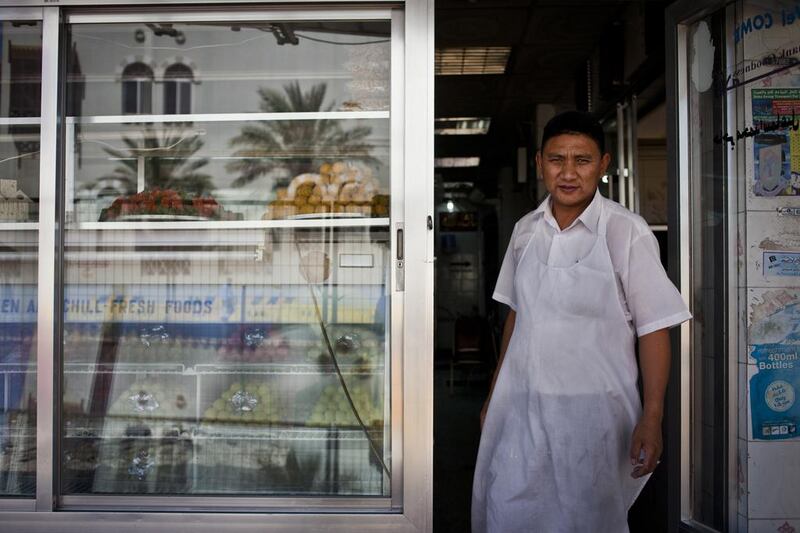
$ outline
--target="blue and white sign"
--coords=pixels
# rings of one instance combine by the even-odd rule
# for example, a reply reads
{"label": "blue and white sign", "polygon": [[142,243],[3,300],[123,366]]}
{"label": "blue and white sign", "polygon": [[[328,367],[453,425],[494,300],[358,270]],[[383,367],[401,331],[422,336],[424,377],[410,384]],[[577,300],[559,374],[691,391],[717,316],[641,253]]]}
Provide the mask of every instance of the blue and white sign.
{"label": "blue and white sign", "polygon": [[791,277],[800,276],[800,252],[773,252],[769,251],[763,253],[763,272],[764,276],[787,276]]}
{"label": "blue and white sign", "polygon": [[798,425],[800,425],[800,404],[797,397],[800,392],[800,373],[797,366],[800,361],[800,346],[772,345],[757,346],[752,356],[758,360],[759,371],[750,380],[750,393],[753,439],[766,440],[798,438]]}
{"label": "blue and white sign", "polygon": [[797,438],[800,424],[800,352],[800,304],[793,303],[784,306],[753,324],[750,331],[751,339],[750,355],[756,362],[757,373],[750,378],[750,401],[752,428],[752,438],[759,440],[776,440]]}

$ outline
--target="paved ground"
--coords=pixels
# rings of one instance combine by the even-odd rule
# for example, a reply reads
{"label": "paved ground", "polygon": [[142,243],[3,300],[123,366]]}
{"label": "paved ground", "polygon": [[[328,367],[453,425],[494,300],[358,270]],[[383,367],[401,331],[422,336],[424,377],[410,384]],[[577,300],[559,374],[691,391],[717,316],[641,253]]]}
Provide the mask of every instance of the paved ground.
{"label": "paved ground", "polygon": [[470,529],[470,504],[473,473],[480,435],[479,428],[479,413],[488,391],[488,381],[476,371],[468,383],[457,380],[454,394],[450,395],[445,384],[450,372],[443,368],[435,371],[434,400],[434,500],[433,504],[435,533],[468,533]]}

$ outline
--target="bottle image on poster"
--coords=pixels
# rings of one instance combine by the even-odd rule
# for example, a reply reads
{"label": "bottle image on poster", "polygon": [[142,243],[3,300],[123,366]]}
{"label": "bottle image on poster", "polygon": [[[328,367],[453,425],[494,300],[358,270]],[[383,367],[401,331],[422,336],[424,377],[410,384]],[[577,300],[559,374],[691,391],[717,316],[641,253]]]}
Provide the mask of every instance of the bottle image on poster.
{"label": "bottle image on poster", "polygon": [[752,90],[752,131],[757,133],[754,137],[753,149],[754,173],[754,192],[756,196],[800,196],[800,88],[757,88]]}

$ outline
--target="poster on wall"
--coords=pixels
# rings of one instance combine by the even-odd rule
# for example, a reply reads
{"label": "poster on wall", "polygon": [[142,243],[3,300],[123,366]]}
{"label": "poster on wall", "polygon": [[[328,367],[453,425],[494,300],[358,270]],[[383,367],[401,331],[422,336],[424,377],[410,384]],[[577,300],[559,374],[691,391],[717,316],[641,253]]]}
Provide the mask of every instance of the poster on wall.
{"label": "poster on wall", "polygon": [[754,192],[756,196],[800,196],[800,88],[753,88],[752,93],[752,131],[757,133],[754,137]]}
{"label": "poster on wall", "polygon": [[763,301],[753,306],[750,331],[750,355],[755,361],[757,372],[751,377],[749,389],[753,440],[780,440],[797,438],[800,424],[800,342],[800,299],[796,293],[781,290],[765,293]]}
{"label": "poster on wall", "polygon": [[765,277],[773,276],[782,277],[800,277],[800,252],[774,251],[765,251],[763,254],[762,266],[763,264],[763,273]]}

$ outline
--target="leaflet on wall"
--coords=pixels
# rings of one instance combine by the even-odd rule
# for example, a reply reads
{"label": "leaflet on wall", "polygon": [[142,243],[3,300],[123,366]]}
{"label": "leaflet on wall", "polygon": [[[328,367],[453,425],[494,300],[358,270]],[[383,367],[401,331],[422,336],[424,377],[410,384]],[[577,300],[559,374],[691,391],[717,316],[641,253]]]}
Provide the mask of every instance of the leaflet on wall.
{"label": "leaflet on wall", "polygon": [[765,251],[763,254],[763,273],[765,277],[770,276],[791,277],[800,276],[800,252],[770,251]]}
{"label": "leaflet on wall", "polygon": [[752,130],[757,133],[754,137],[754,193],[758,196],[800,196],[800,88],[760,88],[752,90]]}
{"label": "leaflet on wall", "polygon": [[797,397],[800,392],[800,305],[795,298],[791,304],[781,306],[753,323],[750,329],[751,356],[756,362],[757,373],[750,378],[750,398],[752,429],[752,438],[759,440],[775,440],[797,438],[800,421],[800,404]]}

